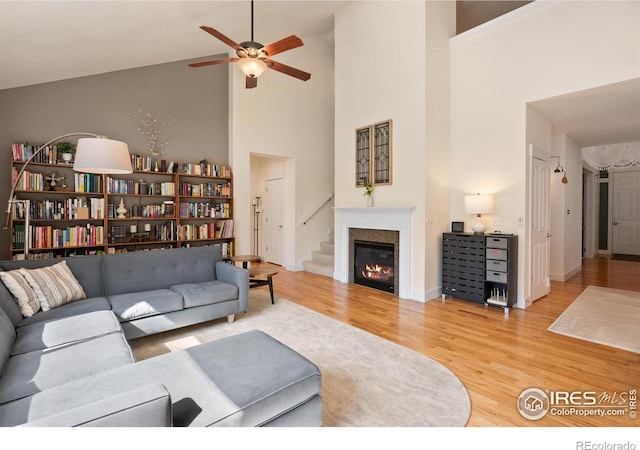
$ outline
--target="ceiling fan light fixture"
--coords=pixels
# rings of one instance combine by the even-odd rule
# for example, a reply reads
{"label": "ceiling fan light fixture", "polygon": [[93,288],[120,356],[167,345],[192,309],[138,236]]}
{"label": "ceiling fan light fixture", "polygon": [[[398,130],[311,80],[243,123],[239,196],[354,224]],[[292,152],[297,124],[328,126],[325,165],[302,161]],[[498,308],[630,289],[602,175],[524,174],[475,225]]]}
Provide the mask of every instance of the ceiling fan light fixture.
{"label": "ceiling fan light fixture", "polygon": [[260,76],[267,68],[266,63],[260,59],[254,58],[243,58],[238,61],[238,64],[243,73],[247,76],[251,78],[256,78]]}

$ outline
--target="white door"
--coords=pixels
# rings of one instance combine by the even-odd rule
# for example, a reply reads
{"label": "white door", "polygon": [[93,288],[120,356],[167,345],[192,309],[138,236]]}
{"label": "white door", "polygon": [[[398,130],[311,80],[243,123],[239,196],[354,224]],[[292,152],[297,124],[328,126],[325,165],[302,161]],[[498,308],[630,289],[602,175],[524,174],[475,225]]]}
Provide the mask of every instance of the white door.
{"label": "white door", "polygon": [[284,180],[281,178],[266,180],[266,188],[264,202],[264,211],[265,255],[264,259],[269,262],[283,266],[284,244],[283,236],[284,200]]}
{"label": "white door", "polygon": [[532,302],[550,293],[550,281],[549,276],[550,262],[550,169],[548,161],[535,154],[532,149],[530,186],[531,200],[531,297]]}
{"label": "white door", "polygon": [[639,212],[640,194],[640,171],[631,171],[629,172],[613,172],[613,179],[612,231],[612,250],[614,254],[640,255],[640,216]]}

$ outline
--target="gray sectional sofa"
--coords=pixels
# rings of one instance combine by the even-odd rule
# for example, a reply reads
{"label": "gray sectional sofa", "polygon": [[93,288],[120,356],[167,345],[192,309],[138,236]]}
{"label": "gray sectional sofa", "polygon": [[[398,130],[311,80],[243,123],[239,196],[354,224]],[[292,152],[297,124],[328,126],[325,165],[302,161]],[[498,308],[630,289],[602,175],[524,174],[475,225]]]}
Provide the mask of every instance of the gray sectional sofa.
{"label": "gray sectional sofa", "polygon": [[[322,424],[321,375],[319,369],[304,357],[259,330],[243,333],[138,362],[134,358],[127,340],[180,327],[226,317],[232,322],[234,315],[248,310],[248,272],[222,261],[219,247],[207,247],[68,258],[63,260],[87,296],[25,318],[11,292],[0,282],[0,426],[34,425],[38,426],[317,426]],[[55,264],[62,260],[32,260],[28,261],[0,261],[0,270],[9,273],[19,268],[34,269]]]}

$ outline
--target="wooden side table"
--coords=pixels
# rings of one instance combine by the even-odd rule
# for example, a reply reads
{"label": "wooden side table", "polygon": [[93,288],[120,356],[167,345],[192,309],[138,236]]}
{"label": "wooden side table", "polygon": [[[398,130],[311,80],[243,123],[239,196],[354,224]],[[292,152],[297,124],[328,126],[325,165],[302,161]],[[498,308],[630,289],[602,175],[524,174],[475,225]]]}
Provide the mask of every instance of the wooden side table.
{"label": "wooden side table", "polygon": [[252,288],[263,286],[268,286],[269,288],[271,299],[272,304],[275,304],[274,297],[273,284],[272,277],[278,274],[278,270],[273,268],[265,267],[259,267],[255,268],[248,268],[249,274],[249,287]]}
{"label": "wooden side table", "polygon": [[235,255],[230,257],[231,260],[234,264],[240,262],[242,263],[242,267],[246,269],[248,268],[248,263],[251,262],[259,262],[261,261],[261,257],[256,255]]}

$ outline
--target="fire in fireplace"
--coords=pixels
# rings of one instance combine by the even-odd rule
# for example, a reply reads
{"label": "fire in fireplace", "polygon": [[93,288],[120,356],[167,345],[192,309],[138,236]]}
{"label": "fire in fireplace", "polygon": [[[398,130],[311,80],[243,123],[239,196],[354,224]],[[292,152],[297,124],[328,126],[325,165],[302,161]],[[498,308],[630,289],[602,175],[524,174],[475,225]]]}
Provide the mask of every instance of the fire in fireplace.
{"label": "fire in fireplace", "polygon": [[394,257],[395,251],[394,244],[354,240],[354,283],[374,288],[388,292],[394,292],[394,280],[395,266]]}

